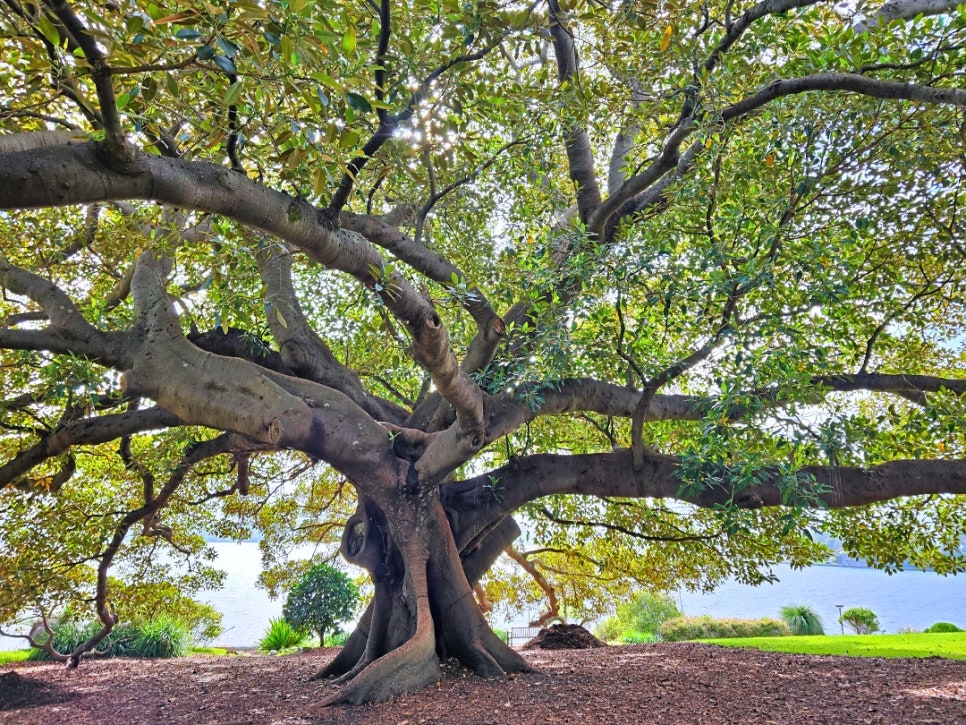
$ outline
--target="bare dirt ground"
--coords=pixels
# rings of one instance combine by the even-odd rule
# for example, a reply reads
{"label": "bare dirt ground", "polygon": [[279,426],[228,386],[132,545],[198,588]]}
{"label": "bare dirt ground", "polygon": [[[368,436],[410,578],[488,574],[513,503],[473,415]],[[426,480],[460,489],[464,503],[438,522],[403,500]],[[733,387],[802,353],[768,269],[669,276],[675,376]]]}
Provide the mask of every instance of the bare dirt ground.
{"label": "bare dirt ground", "polygon": [[315,650],[292,656],[197,656],[175,660],[104,660],[87,662],[74,672],[59,665],[34,663],[0,666],[0,722],[23,724],[88,723],[100,725],[239,723],[414,725],[421,723],[483,724],[548,723],[789,725],[940,724],[966,723],[966,661],[866,659],[778,654],[685,643],[620,646],[579,650],[528,650],[523,653],[538,671],[497,680],[484,680],[450,666],[440,682],[424,690],[377,706],[319,708],[317,702],[333,685],[307,681],[337,650]]}

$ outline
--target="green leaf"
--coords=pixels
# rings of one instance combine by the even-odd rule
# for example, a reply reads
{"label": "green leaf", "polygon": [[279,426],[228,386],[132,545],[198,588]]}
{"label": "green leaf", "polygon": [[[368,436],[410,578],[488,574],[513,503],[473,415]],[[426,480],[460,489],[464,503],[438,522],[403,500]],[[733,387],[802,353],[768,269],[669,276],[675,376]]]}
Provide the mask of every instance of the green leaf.
{"label": "green leaf", "polygon": [[231,59],[223,55],[216,55],[213,60],[218,67],[227,73],[233,75],[237,73],[237,69]]}
{"label": "green leaf", "polygon": [[355,109],[365,113],[371,112],[372,108],[369,102],[365,97],[353,92],[346,92],[346,100],[349,106]]}

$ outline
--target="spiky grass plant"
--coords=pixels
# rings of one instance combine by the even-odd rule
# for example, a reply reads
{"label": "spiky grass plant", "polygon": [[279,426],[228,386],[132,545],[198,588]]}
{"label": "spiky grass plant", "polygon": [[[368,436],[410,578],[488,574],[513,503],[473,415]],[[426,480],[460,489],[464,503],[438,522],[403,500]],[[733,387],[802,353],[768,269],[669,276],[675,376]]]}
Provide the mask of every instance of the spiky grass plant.
{"label": "spiky grass plant", "polygon": [[280,617],[270,620],[269,628],[264,636],[259,642],[259,648],[267,652],[283,650],[298,646],[305,638],[305,633],[296,629],[286,620]]}
{"label": "spiky grass plant", "polygon": [[132,640],[128,646],[126,656],[146,658],[166,658],[181,657],[188,654],[191,644],[191,634],[189,628],[179,621],[168,617],[159,615],[153,619],[136,627]]}
{"label": "spiky grass plant", "polygon": [[806,605],[790,605],[782,607],[780,614],[782,620],[787,624],[793,635],[825,635],[824,628],[820,616],[810,607]]}

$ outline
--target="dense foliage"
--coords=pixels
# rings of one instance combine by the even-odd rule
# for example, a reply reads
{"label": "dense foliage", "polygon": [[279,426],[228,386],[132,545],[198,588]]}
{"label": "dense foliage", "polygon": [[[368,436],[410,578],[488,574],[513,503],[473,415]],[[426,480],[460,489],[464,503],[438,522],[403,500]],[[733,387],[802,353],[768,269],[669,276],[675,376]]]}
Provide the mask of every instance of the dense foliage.
{"label": "dense foliage", "polygon": [[667,596],[650,592],[642,591],[634,594],[631,599],[618,605],[616,615],[605,620],[599,625],[596,633],[599,638],[605,641],[619,640],[631,633],[640,635],[655,634],[664,621],[682,616],[674,600]]}
{"label": "dense foliage", "polygon": [[[96,654],[110,657],[131,657],[148,659],[180,657],[187,655],[194,641],[189,627],[183,623],[166,615],[159,615],[143,622],[124,625],[115,629],[99,643]],[[70,652],[82,645],[102,628],[102,622],[62,620],[53,624],[49,643],[54,652]],[[46,660],[51,658],[51,650],[33,647],[30,651],[30,659]],[[37,638],[41,644],[48,644],[46,636]]]}
{"label": "dense foliage", "polygon": [[340,623],[349,621],[355,613],[359,598],[358,589],[346,574],[325,563],[320,563],[313,566],[290,591],[283,606],[283,618],[296,629],[315,632],[319,638],[319,646],[325,646],[325,632],[333,633]]}
{"label": "dense foliage", "polygon": [[955,0],[887,0],[883,5],[805,0],[596,1],[380,0],[376,2],[0,0],[0,624],[52,616],[84,606],[103,626],[85,642],[55,655],[75,665],[118,624],[148,611],[192,610],[196,621],[212,618],[190,598],[222,581],[204,537],[260,536],[269,591],[285,592],[311,565],[285,561],[294,544],[311,543],[323,557],[336,551],[371,574],[373,600],[327,675],[345,676],[326,701],[376,701],[433,682],[442,656],[454,656],[483,676],[519,671],[528,665],[489,630],[481,608],[541,604],[537,621],[592,618],[638,589],[710,588],[729,576],[751,583],[771,580],[776,562],[805,566],[828,557],[827,540],[887,571],[907,563],[947,574],[966,570],[966,336],[966,249],[962,236],[966,193],[966,14]]}
{"label": "dense foliage", "polygon": [[716,619],[706,615],[699,617],[677,617],[661,624],[657,633],[662,641],[683,641],[703,639],[763,637],[775,637],[788,636],[793,633],[783,621],[768,618],[754,619]]}

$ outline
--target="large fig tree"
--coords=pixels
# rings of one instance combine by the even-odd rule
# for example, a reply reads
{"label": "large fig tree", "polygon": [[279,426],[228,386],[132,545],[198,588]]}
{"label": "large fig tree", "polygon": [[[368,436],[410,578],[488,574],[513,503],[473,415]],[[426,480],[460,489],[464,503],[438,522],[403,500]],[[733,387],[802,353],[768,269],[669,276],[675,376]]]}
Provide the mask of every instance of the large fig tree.
{"label": "large fig tree", "polygon": [[[553,597],[567,592],[574,607],[623,578],[708,585],[731,573],[754,581],[784,558],[804,565],[827,554],[810,532],[837,536],[849,551],[887,568],[907,559],[949,572],[966,566],[958,547],[966,519],[966,304],[966,89],[966,16],[953,0],[891,0],[881,7],[816,0],[575,2],[199,0],[0,0],[0,286],[0,582],[0,621],[32,606],[48,612],[61,592],[88,593],[105,628],[90,643],[58,656],[75,664],[149,587],[177,580],[186,592],[212,583],[207,567],[158,573],[177,553],[198,551],[198,531],[222,531],[244,516],[271,531],[281,517],[306,530],[342,524],[341,553],[371,574],[375,597],[341,654],[320,675],[338,678],[319,695],[330,703],[379,701],[435,681],[446,656],[487,677],[526,670],[527,662],[492,633],[472,591],[505,549]],[[266,523],[272,499],[302,485],[317,486],[287,509]],[[355,511],[332,509],[351,494]]]}

